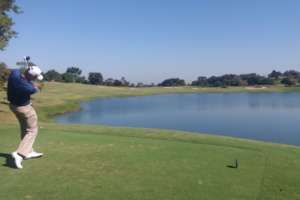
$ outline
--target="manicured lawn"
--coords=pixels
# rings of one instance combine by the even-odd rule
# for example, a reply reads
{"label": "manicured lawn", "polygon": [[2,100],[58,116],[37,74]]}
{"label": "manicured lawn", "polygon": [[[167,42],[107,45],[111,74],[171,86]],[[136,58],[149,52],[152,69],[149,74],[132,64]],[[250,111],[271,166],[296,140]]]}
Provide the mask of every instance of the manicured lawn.
{"label": "manicured lawn", "polygon": [[[0,125],[1,138],[0,143],[1,148],[0,165],[0,199],[91,199],[205,199],[291,199],[299,199],[300,178],[300,149],[284,145],[277,145],[220,137],[190,134],[162,130],[144,129],[114,128],[99,126],[70,126],[50,124],[42,124],[36,148],[46,153],[45,157],[39,159],[24,161],[24,170],[18,170],[5,166],[9,160],[7,154],[14,149],[18,141],[18,130],[15,125]],[[239,168],[230,168],[236,158],[239,162]]]}

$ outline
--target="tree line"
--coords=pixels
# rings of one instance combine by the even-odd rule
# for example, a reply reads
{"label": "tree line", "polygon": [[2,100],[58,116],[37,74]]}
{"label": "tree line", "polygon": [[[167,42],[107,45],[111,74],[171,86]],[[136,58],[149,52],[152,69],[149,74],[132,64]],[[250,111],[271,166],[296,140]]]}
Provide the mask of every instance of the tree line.
{"label": "tree line", "polygon": [[[137,87],[147,87],[160,86],[167,87],[186,86],[211,87],[245,86],[273,85],[284,84],[282,85],[291,86],[300,85],[300,72],[295,70],[290,70],[283,72],[273,70],[271,73],[266,76],[263,76],[255,73],[243,74],[239,75],[233,74],[227,74],[219,76],[212,76],[208,77],[204,76],[200,76],[195,80],[188,84],[184,79],[176,78],[171,78],[164,80],[158,84],[150,84],[138,83],[136,84],[128,82],[124,76],[120,79],[116,79],[110,78],[104,79],[102,73],[98,72],[90,72],[87,77],[84,76],[81,69],[77,67],[68,67],[65,72],[61,73],[53,69],[46,71],[48,72],[43,73],[45,81],[50,81],[69,83],[77,83],[97,85],[114,86]],[[0,61],[0,85],[2,89],[9,75],[10,71],[6,64]],[[18,62],[17,65],[22,66],[19,68],[24,68],[24,62]],[[34,65],[34,62],[29,64]]]}
{"label": "tree line", "polygon": [[281,84],[287,86],[293,86],[300,85],[300,72],[295,70],[288,70],[282,73],[283,72],[273,70],[271,73],[266,76],[264,76],[254,73],[242,74],[238,75],[234,74],[227,74],[219,76],[212,76],[208,77],[204,76],[200,76],[189,84],[186,83],[185,80],[178,78],[174,78],[166,79],[157,86],[184,86],[188,85],[202,87],[217,87],[240,86],[250,86],[273,85],[277,85]]}
{"label": "tree line", "polygon": [[92,72],[88,73],[88,76],[86,77],[82,75],[82,71],[80,68],[76,67],[69,67],[64,73],[60,73],[53,69],[48,71],[47,72],[43,74],[46,81],[66,82],[67,83],[79,83],[97,85],[118,86],[130,86],[130,83],[123,77],[120,79],[114,79],[112,78],[104,79],[102,73],[98,72]]}
{"label": "tree line", "polygon": [[192,82],[191,85],[195,86],[210,87],[216,87],[239,86],[248,86],[271,85],[275,85],[282,84],[288,86],[292,86],[299,85],[300,83],[300,72],[295,70],[289,70],[282,73],[283,72],[273,70],[271,73],[266,76],[263,76],[255,73],[243,74],[239,75],[233,74],[227,74],[219,76],[210,76],[212,77],[199,76],[198,79]]}

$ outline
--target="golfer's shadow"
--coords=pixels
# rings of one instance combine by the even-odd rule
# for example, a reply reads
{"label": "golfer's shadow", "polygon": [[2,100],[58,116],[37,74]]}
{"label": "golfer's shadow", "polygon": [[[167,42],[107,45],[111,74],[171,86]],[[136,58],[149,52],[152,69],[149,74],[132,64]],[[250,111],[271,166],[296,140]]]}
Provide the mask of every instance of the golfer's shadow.
{"label": "golfer's shadow", "polygon": [[11,154],[4,153],[0,153],[0,157],[2,157],[6,159],[6,164],[5,162],[2,166],[8,167],[11,168],[15,168],[14,162],[12,157]]}

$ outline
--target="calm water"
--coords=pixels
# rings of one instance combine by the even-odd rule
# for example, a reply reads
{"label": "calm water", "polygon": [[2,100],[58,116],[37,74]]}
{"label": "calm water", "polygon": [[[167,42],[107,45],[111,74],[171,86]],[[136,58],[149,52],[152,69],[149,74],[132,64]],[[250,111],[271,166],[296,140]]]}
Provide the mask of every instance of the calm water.
{"label": "calm water", "polygon": [[82,103],[82,111],[67,114],[57,117],[57,121],[61,123],[104,124],[109,125],[135,127],[160,128],[174,129],[214,134],[268,141],[298,145],[300,145],[300,93],[241,93],[225,94],[227,93],[220,93],[216,94],[178,94],[138,97],[118,98],[100,99]]}

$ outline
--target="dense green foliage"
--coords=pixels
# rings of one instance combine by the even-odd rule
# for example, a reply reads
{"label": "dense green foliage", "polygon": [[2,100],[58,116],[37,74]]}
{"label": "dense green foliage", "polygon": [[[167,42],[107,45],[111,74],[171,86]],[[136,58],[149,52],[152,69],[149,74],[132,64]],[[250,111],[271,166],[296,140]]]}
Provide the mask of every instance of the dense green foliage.
{"label": "dense green foliage", "polygon": [[130,86],[130,83],[124,78],[126,77],[122,77],[120,80],[111,78],[106,79],[103,83],[103,85],[110,86],[118,86],[116,87],[121,86]]}
{"label": "dense green foliage", "polygon": [[220,76],[212,76],[208,78],[204,76],[200,76],[197,80],[193,81],[192,84],[193,86],[210,87],[215,87],[238,86],[246,86],[269,85],[274,85],[280,83],[290,86],[300,84],[300,72],[294,70],[290,70],[283,73],[273,70],[267,77],[254,73],[237,75],[235,74],[228,74]]}
{"label": "dense green foliage", "polygon": [[9,75],[10,71],[7,67],[5,63],[0,63],[0,90],[2,90],[5,84],[5,82],[6,82]]}
{"label": "dense green foliage", "polygon": [[[287,86],[291,86],[300,85],[300,72],[293,70],[289,70],[282,73],[278,71],[273,70],[268,76],[265,76],[254,73],[244,74],[239,75],[233,74],[227,74],[219,76],[213,76],[209,77],[203,76],[199,76],[198,79],[189,84],[185,80],[178,78],[169,78],[156,85],[158,86],[171,87],[178,86],[182,86],[189,85],[203,87],[213,87],[246,86],[266,86],[282,84]],[[120,79],[116,79],[110,78],[104,79],[102,74],[99,72],[90,72],[87,79],[83,76],[81,76],[82,70],[78,68],[72,67],[67,69],[66,73],[60,74],[54,70],[50,70],[44,74],[47,81],[73,82],[98,85],[115,86],[145,87],[151,87],[156,86],[154,83],[150,84],[145,84],[141,82],[135,84],[128,82],[124,76]]]}
{"label": "dense green foliage", "polygon": [[[268,86],[282,84],[286,86],[295,86],[300,85],[300,72],[293,70],[288,70],[283,73],[276,71],[272,71],[267,77],[254,73],[237,75],[233,74],[227,74],[220,76],[212,76],[208,78],[204,76],[199,76],[197,80],[193,81],[190,85],[194,86],[205,87],[228,87],[232,86],[236,87],[251,86]],[[112,78],[104,79],[102,74],[99,72],[90,72],[87,79],[82,74],[82,70],[77,67],[69,67],[64,73],[60,73],[53,69],[49,70],[44,75],[46,81],[51,81],[71,83],[80,83],[98,85],[114,86],[139,87],[152,87],[156,86],[154,83],[150,84],[145,84],[140,82],[136,84],[130,83],[124,76],[120,79],[114,79]],[[157,85],[167,87],[182,86],[189,85],[183,79],[177,78],[171,78],[163,81]],[[18,66],[23,66],[25,62],[18,62]],[[3,62],[2,65],[6,65]],[[0,75],[1,77],[1,70]],[[3,78],[2,83],[3,85]]]}
{"label": "dense green foliage", "polygon": [[82,77],[80,77],[80,76],[82,72],[83,71],[79,68],[75,67],[69,67],[63,75],[62,73],[62,78],[64,81],[65,82],[69,83],[82,82],[86,79],[84,77],[82,81]]}
{"label": "dense green foliage", "polygon": [[44,74],[45,80],[48,81],[64,82],[69,83],[80,83],[96,85],[117,86],[135,86],[128,81],[127,81],[125,77],[123,77],[119,80],[120,79],[115,79],[109,78],[105,80],[104,81],[103,75],[99,72],[91,72],[89,73],[87,79],[86,77],[82,75],[82,71],[80,68],[76,67],[70,67],[68,68],[67,68],[66,72],[62,73],[62,74],[53,69],[50,70],[45,73]]}
{"label": "dense green foliage", "polygon": [[20,13],[20,11],[19,7],[15,4],[15,0],[0,0],[0,50],[4,50],[5,48],[8,44],[10,39],[16,36],[18,34],[12,29],[14,24],[13,20],[9,15],[9,13]]}
{"label": "dense green foliage", "polygon": [[51,70],[47,71],[44,75],[46,81],[55,81],[59,82],[62,81],[62,75],[58,72],[54,70]]}
{"label": "dense green foliage", "polygon": [[171,79],[167,79],[160,83],[159,86],[185,86],[186,84],[184,80],[183,79],[175,78],[169,78]]}
{"label": "dense green foliage", "polygon": [[289,86],[295,85],[295,82],[290,78],[286,77],[282,79],[281,82],[281,83],[286,85]]}
{"label": "dense green foliage", "polygon": [[90,72],[92,73],[89,73],[88,79],[89,83],[95,85],[99,85],[103,84],[103,77],[101,73],[94,72]]}

